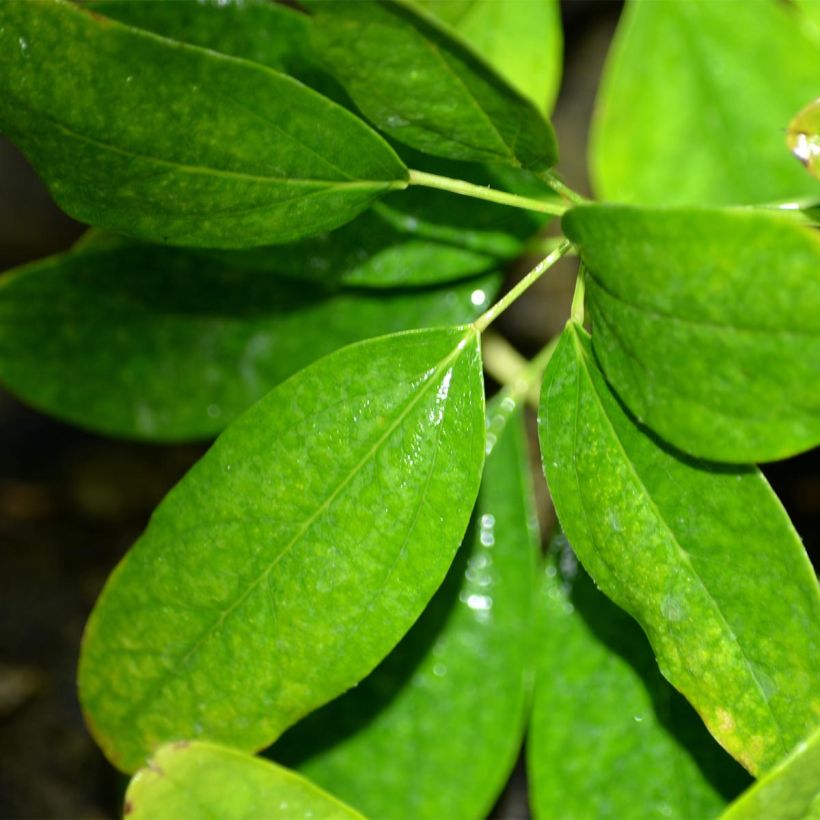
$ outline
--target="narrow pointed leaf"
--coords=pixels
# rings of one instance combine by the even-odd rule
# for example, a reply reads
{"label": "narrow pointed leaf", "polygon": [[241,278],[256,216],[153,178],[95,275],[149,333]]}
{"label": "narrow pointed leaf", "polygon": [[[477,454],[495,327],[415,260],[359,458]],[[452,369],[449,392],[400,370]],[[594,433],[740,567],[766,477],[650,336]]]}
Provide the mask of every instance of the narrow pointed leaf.
{"label": "narrow pointed leaf", "polygon": [[680,449],[698,456],[740,464],[784,458],[820,443],[820,234],[779,215],[753,212],[681,209],[663,211],[616,206],[591,206],[574,209],[562,221],[567,235],[578,244],[588,271],[588,304],[593,326],[593,346],[609,381],[637,417]]}
{"label": "narrow pointed leaf", "polygon": [[201,820],[218,817],[222,820],[264,820],[287,817],[321,820],[352,820],[361,815],[298,775],[269,762],[229,748],[210,743],[181,741],[162,746],[152,758],[148,766],[135,774],[126,792],[124,814],[130,820],[154,820],[159,817]]}
{"label": "narrow pointed leaf", "polygon": [[770,768],[820,721],[820,598],[814,574],[798,537],[774,494],[756,467],[729,467],[691,460],[666,448],[625,413],[595,364],[588,337],[579,326],[569,324],[544,377],[539,426],[544,467],[559,519],[577,554],[602,591],[637,620],[647,634],[664,676],[692,703],[715,738],[752,773]]}
{"label": "narrow pointed leaf", "polygon": [[531,801],[537,818],[580,817],[707,819],[714,816],[750,781],[748,775],[717,745],[691,707],[661,676],[646,637],[634,621],[599,592],[577,561],[564,536],[554,537],[539,594],[536,661],[537,675],[527,754]]}
{"label": "narrow pointed leaf", "polygon": [[[530,622],[537,541],[534,536],[532,506],[520,417],[517,411],[502,434],[503,423],[492,426],[498,441],[488,459],[470,528],[447,578],[417,624],[387,659],[358,687],[291,729],[270,753],[372,817],[444,818],[486,816],[506,781],[520,747],[530,678]],[[509,410],[495,403],[487,407],[490,420]]]}
{"label": "narrow pointed leaf", "polygon": [[820,731],[816,731],[807,741],[799,743],[789,756],[782,761],[731,805],[720,820],[758,820],[763,817],[772,820],[802,820],[820,817]]}
{"label": "narrow pointed leaf", "polygon": [[73,3],[47,0],[35,3],[5,3],[0,6],[0,129],[18,145],[45,180],[59,205],[76,219],[138,237],[191,246],[240,247],[285,241],[344,224],[388,190],[406,186],[407,170],[389,146],[373,131],[346,110],[290,78],[258,64],[163,39],[100,16]]}
{"label": "narrow pointed leaf", "polygon": [[595,186],[600,196],[623,202],[650,204],[750,204],[790,199],[813,193],[817,184],[783,151],[783,131],[796,111],[818,93],[817,67],[820,62],[820,37],[811,36],[797,7],[777,0],[745,0],[741,3],[706,0],[628,0],[604,73],[591,140],[590,165]]}
{"label": "narrow pointed leaf", "polygon": [[452,27],[486,59],[490,62],[503,77],[542,110],[551,111],[560,80],[562,53],[562,34],[559,8],[556,0],[517,0],[513,2],[498,2],[494,0],[422,0],[421,4]]}
{"label": "narrow pointed leaf", "polygon": [[484,454],[483,386],[477,334],[472,327],[409,332],[363,342],[333,353],[281,384],[228,428],[204,457],[158,507],[145,533],[109,579],[86,628],[79,672],[80,697],[91,731],[113,763],[127,772],[135,769],[160,743],[177,737],[211,739],[250,751],[270,744],[282,730],[359,681],[389,652],[417,618],[444,577],[464,533],[478,489]]}
{"label": "narrow pointed leaf", "polygon": [[309,0],[305,4],[314,15],[313,43],[316,51],[331,68],[365,116],[381,130],[407,145],[438,156],[483,162],[501,162],[537,171],[549,168],[557,161],[557,148],[552,128],[533,104],[512,87],[457,37],[430,15],[406,2],[379,0]]}
{"label": "narrow pointed leaf", "polygon": [[311,362],[347,344],[366,338],[403,330],[468,322],[486,309],[500,282],[497,275],[473,278],[448,287],[378,292],[286,279],[236,266],[229,251],[217,260],[187,251],[124,241],[109,247],[91,247],[38,262],[0,279],[0,383],[42,410],[74,423],[104,433],[157,441],[177,441],[213,436],[277,384]]}

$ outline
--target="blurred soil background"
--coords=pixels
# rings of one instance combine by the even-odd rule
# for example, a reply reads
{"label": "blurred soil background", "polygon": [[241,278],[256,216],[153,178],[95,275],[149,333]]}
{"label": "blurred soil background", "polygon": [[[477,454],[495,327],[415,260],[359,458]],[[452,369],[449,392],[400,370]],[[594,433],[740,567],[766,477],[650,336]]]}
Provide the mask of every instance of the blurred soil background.
{"label": "blurred soil background", "polygon": [[[76,697],[74,678],[83,624],[107,575],[144,527],[153,508],[204,450],[204,446],[155,446],[111,440],[65,425],[29,409],[0,389],[0,818],[98,818],[119,816],[124,781],[105,761],[85,730]],[[618,1],[570,0],[562,4],[566,36],[564,81],[554,117],[562,153],[560,169],[571,187],[589,194],[585,170],[586,133],[602,63],[621,8]],[[15,149],[0,136],[0,271],[66,249],[84,230],[57,210],[38,178]],[[569,259],[543,279],[503,317],[500,329],[524,355],[533,355],[560,328],[568,314],[576,267]],[[765,469],[814,557],[820,545],[820,461],[816,452]],[[492,816],[507,819],[528,817],[524,768],[520,765]],[[543,524],[549,526],[552,518],[534,446],[533,463]],[[527,268],[510,272],[510,283]]]}

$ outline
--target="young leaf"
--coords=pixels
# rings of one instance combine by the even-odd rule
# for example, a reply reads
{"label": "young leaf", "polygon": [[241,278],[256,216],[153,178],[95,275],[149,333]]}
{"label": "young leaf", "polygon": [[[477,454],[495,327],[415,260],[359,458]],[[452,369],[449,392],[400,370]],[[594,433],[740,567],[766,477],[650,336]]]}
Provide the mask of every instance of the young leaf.
{"label": "young leaf", "polygon": [[356,340],[403,330],[471,321],[487,307],[500,282],[498,274],[469,279],[449,287],[375,292],[281,278],[235,266],[230,252],[215,260],[184,250],[121,241],[111,247],[89,247],[38,262],[0,280],[0,380],[15,393],[45,411],[85,427],[110,434],[156,441],[179,441],[213,436],[278,383],[322,356]]}
{"label": "young leaf", "polygon": [[218,817],[222,820],[262,820],[280,817],[309,817],[318,820],[350,820],[362,817],[352,809],[296,774],[266,761],[229,748],[206,742],[179,741],[160,747],[146,767],[136,772],[125,795],[124,816],[131,820],[154,820],[159,817],[201,820]]}
{"label": "young leaf", "polygon": [[542,110],[551,110],[560,81],[562,54],[562,36],[560,12],[556,0],[532,0],[512,2],[498,2],[494,0],[421,0],[421,4],[454,29],[485,58],[490,62],[503,77]]}
{"label": "young leaf", "polygon": [[484,456],[484,402],[478,334],[471,326],[404,333],[359,343],[331,354],[280,385],[227,429],[204,457],[157,508],[145,533],[109,579],[86,628],[79,672],[80,697],[91,731],[115,766],[131,772],[162,742],[179,737],[212,739],[249,751],[270,744],[282,730],[359,681],[388,653],[417,618],[444,577],[467,526],[478,488]]}
{"label": "young leaf", "polygon": [[539,418],[539,430],[545,471],[559,518],[575,551],[602,591],[640,623],[650,640],[662,673],[693,705],[719,743],[754,774],[771,767],[814,727],[820,715],[820,600],[816,579],[800,542],[780,504],[757,468],[700,463],[667,449],[627,415],[597,369],[586,332],[570,322],[551,361],[544,381]]}
{"label": "young leaf", "polygon": [[[537,542],[534,536],[532,505],[520,416],[517,412],[504,433],[492,426],[499,438],[488,460],[470,528],[448,576],[418,623],[385,661],[355,689],[291,729],[271,750],[272,757],[302,771],[305,775],[373,817],[403,816],[417,818],[486,817],[510,772],[521,743],[530,682],[530,623]],[[488,405],[488,418],[495,418],[505,410],[496,403]]]}
{"label": "young leaf", "polygon": [[820,444],[820,298],[820,235],[782,216],[769,213],[687,209],[663,211],[614,206],[591,206],[574,209],[562,221],[567,235],[578,244],[589,273],[587,289],[595,352],[610,383],[639,419],[680,449],[701,457],[736,463],[766,461],[785,457]]}
{"label": "young leaf", "polygon": [[692,708],[661,676],[643,632],[633,620],[598,591],[576,559],[563,535],[554,538],[540,590],[537,633],[537,675],[527,754],[531,800],[536,818],[577,817],[670,817],[682,819],[714,817],[749,781],[748,775],[715,743]]}
{"label": "young leaf", "polygon": [[646,204],[746,204],[775,201],[813,193],[817,186],[783,150],[783,132],[794,113],[817,93],[817,67],[820,62],[820,38],[812,38],[801,23],[799,10],[777,0],[745,0],[741,2],[713,2],[709,0],[629,0],[604,72],[591,139],[590,165],[597,192],[607,199]]}
{"label": "young leaf", "polygon": [[374,131],[347,111],[290,78],[262,66],[167,40],[123,25],[61,0],[45,0],[35,3],[0,4],[0,127],[24,152],[44,178],[59,205],[77,219],[134,236],[177,244],[213,247],[240,247],[285,241],[344,224],[385,192],[406,186],[407,170],[392,150]]}
{"label": "young leaf", "polygon": [[739,798],[722,816],[721,820],[758,820],[762,818],[776,818],[780,820],[801,820],[820,816],[820,729],[805,742],[798,744],[789,756],[783,760]]}
{"label": "young leaf", "polygon": [[464,160],[505,163],[535,171],[549,169],[557,160],[557,144],[551,127],[534,105],[499,76],[485,62],[430,15],[402,0],[306,0],[305,4],[314,15],[313,43],[316,51],[326,61],[363,113],[379,128],[401,142],[434,155]]}

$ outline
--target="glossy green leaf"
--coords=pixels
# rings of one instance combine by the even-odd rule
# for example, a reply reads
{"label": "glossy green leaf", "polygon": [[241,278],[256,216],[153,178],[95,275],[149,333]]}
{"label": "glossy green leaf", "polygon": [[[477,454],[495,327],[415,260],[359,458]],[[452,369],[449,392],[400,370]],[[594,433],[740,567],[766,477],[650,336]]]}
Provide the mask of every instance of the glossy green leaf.
{"label": "glossy green leaf", "polygon": [[820,600],[816,579],[798,536],[762,475],[753,467],[732,467],[691,460],[668,449],[627,416],[597,368],[586,332],[572,322],[566,329],[545,376],[539,416],[539,430],[544,467],[559,519],[577,554],[602,591],[637,620],[647,634],[664,676],[692,703],[715,738],[752,773],[771,767],[820,722]]}
{"label": "glossy green leaf", "polygon": [[77,219],[134,236],[177,244],[217,247],[242,247],[290,240],[346,223],[386,191],[406,186],[407,170],[389,146],[373,131],[346,110],[290,78],[260,65],[163,39],[113,21],[68,2],[45,0],[35,3],[0,4],[0,129],[16,142],[44,178],[58,204]]}
{"label": "glossy green leaf", "polygon": [[350,102],[340,85],[324,67],[313,51],[310,41],[310,18],[305,14],[274,0],[201,0],[194,2],[179,0],[146,2],[142,0],[92,0],[85,3],[88,8],[134,27],[144,29],[165,37],[214,50],[224,54],[259,63],[290,76],[342,104]]}
{"label": "glossy green leaf", "polygon": [[798,820],[820,817],[820,731],[816,731],[807,742],[800,743],[787,758],[782,761],[738,799],[722,816],[722,820]]}
{"label": "glossy green leaf", "polygon": [[591,171],[597,192],[607,199],[646,204],[746,204],[790,199],[813,193],[816,185],[783,150],[783,131],[796,111],[817,94],[820,42],[801,25],[799,10],[779,0],[744,0],[740,2],[714,2],[710,0],[628,0],[604,73],[591,140]]}
{"label": "glossy green leaf", "polygon": [[321,55],[366,117],[387,134],[410,146],[435,155],[464,160],[505,163],[535,171],[547,169],[557,161],[557,148],[552,128],[539,111],[433,16],[403,0],[308,0],[304,3],[314,15],[313,41],[316,52]]}
{"label": "glossy green leaf", "polygon": [[495,0],[421,0],[421,4],[452,27],[512,85],[534,102],[539,109],[550,111],[559,87],[562,58],[562,34],[560,13],[557,0],[516,0],[512,2],[499,2]]}
{"label": "glossy green leaf", "polygon": [[58,255],[0,278],[0,382],[34,406],[79,425],[110,434],[159,441],[195,439],[214,435],[278,383],[322,356],[356,340],[403,330],[468,322],[487,308],[501,281],[498,275],[475,277],[449,287],[375,292],[281,278],[235,266],[229,252],[217,261],[188,251],[127,242]]}
{"label": "glossy green leaf", "polygon": [[566,234],[577,243],[589,272],[587,290],[595,352],[611,384],[638,418],[674,445],[697,456],[736,463],[766,461],[785,457],[820,444],[820,235],[785,216],[765,212],[680,209],[664,211],[612,206],[590,206],[572,210],[562,221]]}
{"label": "glossy green leaf", "polygon": [[176,738],[210,739],[251,751],[269,744],[287,727],[359,681],[389,652],[417,618],[444,577],[467,526],[479,485],[484,456],[484,400],[478,335],[471,326],[410,332],[358,343],[327,356],[274,389],[232,425],[156,510],[146,531],[110,578],[86,627],[79,673],[80,698],[92,733],[114,764],[126,771],[135,769],[160,743]]}
{"label": "glossy green leaf", "polygon": [[530,682],[530,623],[537,544],[520,415],[517,411],[504,431],[503,418],[512,408],[494,403],[487,408],[492,424],[487,433],[498,441],[488,459],[470,528],[448,576],[418,623],[385,661],[355,689],[291,729],[271,751],[272,757],[302,771],[305,775],[373,817],[462,818],[486,816],[508,777],[521,744]]}
{"label": "glossy green leaf", "polygon": [[797,159],[804,164],[808,171],[816,178],[820,178],[820,98],[817,98],[804,107],[791,121],[788,128],[786,141],[789,148]]}
{"label": "glossy green leaf", "polygon": [[184,818],[188,820],[208,820],[217,816],[222,820],[266,820],[274,818],[314,818],[318,820],[350,820],[361,815],[298,775],[269,762],[229,748],[210,743],[179,741],[159,748],[147,766],[136,773],[126,792],[124,814],[130,820],[156,820],[160,818]]}
{"label": "glossy green leaf", "polygon": [[749,781],[748,775],[715,743],[692,708],[661,676],[646,637],[634,621],[599,592],[576,559],[563,534],[554,538],[540,590],[537,635],[537,675],[527,754],[531,800],[536,818],[674,818],[678,820],[703,820],[715,816]]}

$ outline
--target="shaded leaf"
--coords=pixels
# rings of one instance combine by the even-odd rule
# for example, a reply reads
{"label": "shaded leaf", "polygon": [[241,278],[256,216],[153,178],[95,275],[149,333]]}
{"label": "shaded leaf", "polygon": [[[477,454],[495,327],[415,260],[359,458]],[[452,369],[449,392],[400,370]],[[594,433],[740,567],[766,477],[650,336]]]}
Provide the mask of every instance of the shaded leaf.
{"label": "shaded leaf", "polygon": [[438,156],[482,162],[500,162],[536,171],[547,169],[557,161],[557,148],[552,128],[535,107],[433,17],[405,2],[378,0],[308,0],[304,3],[314,15],[313,42],[316,51],[334,72],[362,112],[380,129],[407,145]]}
{"label": "shaded leaf", "polygon": [[520,415],[516,412],[503,434],[504,414],[511,411],[495,402],[487,407],[497,441],[487,463],[471,525],[450,572],[420,620],[388,658],[356,688],[294,727],[270,750],[273,757],[295,768],[373,817],[485,817],[507,779],[521,744],[530,682],[530,648],[529,629],[537,542]]}
{"label": "shaded leaf", "polygon": [[562,30],[558,3],[554,0],[517,0],[513,2],[498,2],[494,0],[421,0],[421,4],[452,27],[486,59],[491,63],[508,82],[535,103],[538,108],[547,111],[551,110],[558,88],[561,74],[562,50]]}
{"label": "shaded leaf", "polygon": [[260,65],[170,41],[125,26],[70,3],[47,0],[36,3],[5,3],[0,6],[0,128],[18,145],[44,178],[57,202],[76,219],[134,236],[177,244],[217,247],[240,247],[286,241],[344,224],[389,190],[406,186],[407,170],[389,146],[367,126],[344,109],[292,79]]}
{"label": "shaded leaf", "polygon": [[80,699],[93,735],[116,766],[132,771],[162,742],[178,737],[212,739],[249,751],[268,745],[288,726],[349,688],[373,669],[412,625],[443,579],[465,531],[478,489],[484,454],[484,401],[478,336],[472,326],[410,332],[362,342],[325,357],[277,387],[228,428],[209,451],[157,508],[145,533],[111,576],[87,624],[79,670]]}
{"label": "shaded leaf", "polygon": [[783,130],[795,112],[817,93],[817,67],[820,62],[820,39],[812,38],[801,23],[798,10],[778,0],[746,0],[741,3],[700,0],[629,0],[608,59],[597,103],[597,115],[591,138],[590,165],[597,193],[608,199],[645,204],[746,204],[792,199],[814,192],[816,185],[782,149]]}
{"label": "shaded leaf", "polygon": [[0,382],[40,409],[85,427],[110,434],[160,441],[177,441],[214,435],[282,380],[329,352],[364,338],[413,328],[469,322],[487,308],[501,281],[498,274],[469,279],[446,288],[389,291],[384,294],[282,278],[239,268],[228,251],[218,261],[183,250],[122,241],[52,257],[0,278]]}
{"label": "shaded leaf", "polygon": [[757,820],[762,817],[771,820],[800,820],[820,817],[820,731],[816,731],[808,740],[797,745],[790,755],[777,765],[738,799],[722,816],[723,820]]}
{"label": "shaded leaf", "polygon": [[820,279],[820,235],[781,215],[757,212],[680,209],[664,211],[612,206],[592,206],[575,209],[562,220],[567,235],[580,246],[581,256],[588,269],[588,303],[593,326],[593,346],[609,381],[639,419],[676,446],[695,455],[730,462],[754,462],[784,458],[820,443]]}
{"label": "shaded leaf", "polygon": [[528,764],[531,799],[536,817],[655,818],[713,818],[749,781],[748,775],[715,743],[692,708],[661,676],[646,637],[636,623],[598,591],[576,559],[563,534],[554,538],[540,590],[537,635],[537,672],[533,712],[528,735]]}
{"label": "shaded leaf", "polygon": [[261,820],[284,817],[308,817],[320,820],[335,818],[360,818],[358,813],[296,774],[266,761],[229,748],[210,743],[180,741],[160,747],[146,768],[139,770],[130,783],[125,798],[125,816],[132,820],[153,820],[160,817],[177,817],[189,820],[207,820],[216,816],[226,820]]}
{"label": "shaded leaf", "polygon": [[544,467],[559,519],[582,562],[603,592],[635,618],[646,632],[664,676],[692,703],[715,738],[752,773],[770,768],[815,726],[820,716],[820,598],[814,574],[798,537],[774,494],[756,467],[731,467],[692,460],[666,448],[628,417],[598,371],[585,331],[570,323],[547,369],[541,400],[539,428]]}

